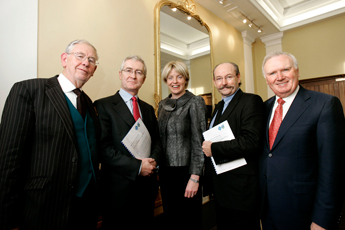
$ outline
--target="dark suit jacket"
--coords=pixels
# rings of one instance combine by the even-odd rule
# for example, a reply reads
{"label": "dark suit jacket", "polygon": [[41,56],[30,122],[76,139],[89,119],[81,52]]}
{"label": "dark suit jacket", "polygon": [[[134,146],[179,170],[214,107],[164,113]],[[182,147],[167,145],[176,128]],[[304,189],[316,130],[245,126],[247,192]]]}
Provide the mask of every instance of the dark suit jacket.
{"label": "dark suit jacket", "polygon": [[[248,164],[239,168],[217,175],[216,174],[212,164],[210,158],[207,158],[206,169],[206,194],[213,192],[217,201],[220,205],[231,209],[247,211],[251,211],[258,207],[258,172],[257,161],[261,150],[262,136],[264,129],[263,120],[264,116],[262,99],[257,95],[244,93],[240,88],[223,113],[220,122],[227,120],[233,132],[235,139],[230,141],[216,142],[211,145],[212,154],[216,164],[224,163],[244,157]],[[216,106],[211,118],[213,118],[219,106]],[[208,190],[213,187],[214,191]],[[214,180],[212,185],[210,179]]]}
{"label": "dark suit jacket", "polygon": [[266,118],[266,137],[264,150],[260,158],[260,185],[263,202],[267,202],[267,194],[274,220],[278,229],[308,229],[312,221],[328,230],[336,222],[342,202],[341,195],[342,191],[341,186],[344,182],[343,174],[344,174],[345,129],[343,109],[338,98],[322,93],[306,90],[301,87],[292,104],[281,124],[273,148],[269,151],[268,137],[269,121],[275,100],[275,96],[265,102]]}
{"label": "dark suit jacket", "polygon": [[[16,83],[11,90],[6,102],[3,112],[0,129],[0,229],[6,229],[19,226],[23,229],[65,229],[72,197],[74,196],[73,187],[76,181],[78,157],[73,123],[65,96],[55,76],[49,79],[34,79]],[[96,132],[100,133],[100,128],[96,114],[90,99],[88,98],[89,111],[95,123]]]}
{"label": "dark suit jacket", "polygon": [[[121,142],[131,128],[135,123],[133,116],[118,92],[115,95],[95,101],[95,103],[100,119],[102,130],[101,142],[102,150],[101,170],[102,178],[103,203],[104,211],[102,215],[104,218],[104,224],[108,226],[118,227],[122,224],[128,228],[132,224],[138,222],[137,217],[133,217],[133,212],[139,215],[151,215],[153,218],[153,208],[158,189],[157,174],[150,177],[143,177],[139,176],[141,161],[133,157]],[[151,138],[151,158],[155,159],[158,164],[160,163],[161,153],[162,149],[160,141],[157,120],[152,106],[139,99],[138,101],[142,116],[142,119],[150,134]]]}

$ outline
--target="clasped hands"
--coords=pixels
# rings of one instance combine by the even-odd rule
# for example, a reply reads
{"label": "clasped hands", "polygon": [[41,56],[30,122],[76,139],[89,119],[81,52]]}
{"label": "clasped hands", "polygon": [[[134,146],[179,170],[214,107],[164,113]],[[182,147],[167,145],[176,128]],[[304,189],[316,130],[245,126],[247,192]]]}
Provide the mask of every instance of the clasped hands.
{"label": "clasped hands", "polygon": [[140,175],[143,176],[151,176],[157,169],[157,164],[155,160],[156,159],[150,158],[145,158],[140,160],[142,160],[141,170]]}

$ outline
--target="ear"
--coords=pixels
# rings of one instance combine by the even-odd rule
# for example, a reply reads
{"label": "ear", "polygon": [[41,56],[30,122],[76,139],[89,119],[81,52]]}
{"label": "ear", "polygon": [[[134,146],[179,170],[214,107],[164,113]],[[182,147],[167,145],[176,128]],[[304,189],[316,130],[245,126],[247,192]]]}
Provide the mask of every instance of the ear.
{"label": "ear", "polygon": [[67,65],[67,60],[68,54],[67,53],[63,53],[62,55],[61,53],[61,63],[64,69]]}
{"label": "ear", "polygon": [[241,78],[240,72],[237,77],[238,77],[239,84],[240,82],[241,84],[241,80],[240,76]]}
{"label": "ear", "polygon": [[122,80],[122,73],[123,72],[119,71],[119,79]]}

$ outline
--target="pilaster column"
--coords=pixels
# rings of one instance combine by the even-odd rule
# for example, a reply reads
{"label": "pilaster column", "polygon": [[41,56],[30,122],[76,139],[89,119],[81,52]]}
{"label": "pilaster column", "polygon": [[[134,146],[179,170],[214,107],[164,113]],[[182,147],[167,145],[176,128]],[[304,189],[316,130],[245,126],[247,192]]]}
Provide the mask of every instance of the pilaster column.
{"label": "pilaster column", "polygon": [[243,31],[242,33],[244,48],[244,56],[245,76],[245,82],[246,92],[250,93],[254,93],[254,80],[253,65],[252,48],[252,44],[255,40],[255,36],[254,36],[247,31]]}
{"label": "pilaster column", "polygon": [[[272,52],[280,51],[281,53],[282,49],[282,44],[283,32],[278,32],[278,33],[266,36],[261,38],[262,42],[266,45],[266,54],[268,54]],[[268,98],[269,98],[275,95],[274,94],[272,90],[267,85],[267,92]]]}

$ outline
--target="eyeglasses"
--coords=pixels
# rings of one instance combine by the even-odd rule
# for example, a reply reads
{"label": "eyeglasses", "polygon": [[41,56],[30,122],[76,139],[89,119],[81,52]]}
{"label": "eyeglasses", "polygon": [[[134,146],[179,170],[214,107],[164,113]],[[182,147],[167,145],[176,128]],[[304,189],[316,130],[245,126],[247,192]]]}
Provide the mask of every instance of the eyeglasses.
{"label": "eyeglasses", "polygon": [[229,81],[233,79],[234,79],[235,76],[237,76],[237,75],[233,76],[235,75],[227,75],[227,76],[224,77],[226,78],[220,77],[216,77],[215,80],[217,82],[222,82],[224,78],[226,81]]}
{"label": "eyeglasses", "polygon": [[144,74],[142,70],[134,70],[130,68],[127,68],[122,70],[123,71],[127,74],[129,74],[127,75],[135,73],[135,75],[143,77],[141,76],[144,76]]}
{"label": "eyeglasses", "polygon": [[[88,57],[83,53],[77,52],[73,52],[73,53],[78,60],[83,61],[87,58],[89,63],[90,63],[90,65],[96,66],[100,63],[93,57]],[[67,53],[68,55],[72,53]]]}

